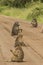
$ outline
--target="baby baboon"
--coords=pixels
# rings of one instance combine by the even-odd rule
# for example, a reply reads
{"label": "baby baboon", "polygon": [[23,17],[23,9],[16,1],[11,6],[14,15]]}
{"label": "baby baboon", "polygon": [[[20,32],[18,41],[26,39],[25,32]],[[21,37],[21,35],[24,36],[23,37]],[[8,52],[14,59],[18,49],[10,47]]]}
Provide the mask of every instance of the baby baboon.
{"label": "baby baboon", "polygon": [[33,19],[31,23],[33,27],[37,27],[38,25],[37,20],[35,19]]}
{"label": "baby baboon", "polygon": [[23,39],[23,35],[18,35],[15,41],[15,47],[20,45],[21,46],[26,46],[24,43],[22,37]]}
{"label": "baby baboon", "polygon": [[24,58],[24,53],[21,47],[20,46],[16,46],[15,49],[14,53],[11,49],[10,51],[12,52],[13,56],[11,59],[12,62],[22,62]]}

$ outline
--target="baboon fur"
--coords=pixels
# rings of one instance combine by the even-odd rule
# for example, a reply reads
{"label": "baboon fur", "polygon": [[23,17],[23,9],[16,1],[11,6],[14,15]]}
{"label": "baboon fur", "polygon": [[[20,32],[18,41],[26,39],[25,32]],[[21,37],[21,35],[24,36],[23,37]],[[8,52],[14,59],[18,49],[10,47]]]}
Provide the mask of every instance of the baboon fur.
{"label": "baboon fur", "polygon": [[22,62],[24,58],[24,52],[21,47],[22,46],[16,46],[15,49],[14,53],[11,49],[11,51],[13,55],[13,57],[11,59],[12,62]]}
{"label": "baboon fur", "polygon": [[18,35],[19,31],[19,25],[20,27],[19,22],[15,22],[12,29],[12,37],[14,35]]}
{"label": "baboon fur", "polygon": [[22,40],[23,36],[24,35],[18,35],[15,41],[15,47],[20,45],[21,46],[26,46]]}
{"label": "baboon fur", "polygon": [[33,27],[37,27],[38,26],[37,19],[33,19],[31,23]]}

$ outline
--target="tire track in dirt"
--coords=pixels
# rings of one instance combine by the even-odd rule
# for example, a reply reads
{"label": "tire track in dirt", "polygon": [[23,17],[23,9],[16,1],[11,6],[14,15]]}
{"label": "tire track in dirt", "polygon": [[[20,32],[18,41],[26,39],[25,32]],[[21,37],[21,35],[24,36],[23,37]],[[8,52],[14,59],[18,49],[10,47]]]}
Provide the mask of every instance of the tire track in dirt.
{"label": "tire track in dirt", "polygon": [[4,57],[2,52],[1,45],[0,46],[0,65],[7,65],[4,61],[5,58]]}

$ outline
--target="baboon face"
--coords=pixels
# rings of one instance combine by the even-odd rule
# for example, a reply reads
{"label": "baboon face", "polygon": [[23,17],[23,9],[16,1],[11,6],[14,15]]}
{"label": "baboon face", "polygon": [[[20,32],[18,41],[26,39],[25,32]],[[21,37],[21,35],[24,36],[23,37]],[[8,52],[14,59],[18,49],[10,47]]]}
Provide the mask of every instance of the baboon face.
{"label": "baboon face", "polygon": [[14,26],[15,25],[16,26],[20,26],[19,22],[15,22]]}

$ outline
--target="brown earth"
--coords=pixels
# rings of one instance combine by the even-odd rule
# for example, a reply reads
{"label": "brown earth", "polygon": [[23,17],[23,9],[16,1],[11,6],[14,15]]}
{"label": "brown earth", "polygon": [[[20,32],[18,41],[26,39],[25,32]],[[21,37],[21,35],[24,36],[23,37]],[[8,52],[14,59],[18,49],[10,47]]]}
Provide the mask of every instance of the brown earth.
{"label": "brown earth", "polygon": [[[0,65],[43,65],[43,33],[41,33],[41,29],[43,25],[43,24],[39,24],[37,28],[33,28],[30,23],[30,22],[23,20],[25,21],[21,20],[15,19],[14,18],[1,15],[0,16]],[[15,21],[19,21],[21,25],[21,27],[23,30],[23,36],[24,34],[23,40],[27,46],[28,47],[23,47],[23,50],[25,55],[24,60],[24,62],[16,63],[18,62],[10,62],[11,56],[12,58],[12,52],[11,54],[10,49],[14,49],[14,45],[16,37],[17,36],[12,37],[11,35],[12,27]]]}

